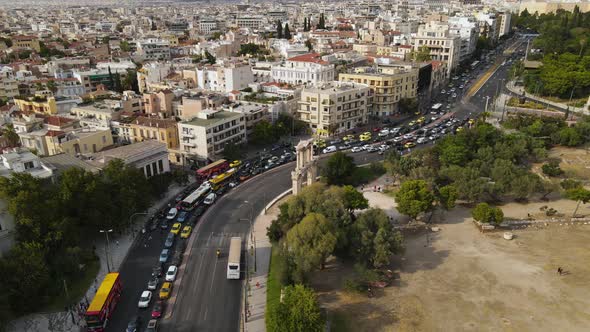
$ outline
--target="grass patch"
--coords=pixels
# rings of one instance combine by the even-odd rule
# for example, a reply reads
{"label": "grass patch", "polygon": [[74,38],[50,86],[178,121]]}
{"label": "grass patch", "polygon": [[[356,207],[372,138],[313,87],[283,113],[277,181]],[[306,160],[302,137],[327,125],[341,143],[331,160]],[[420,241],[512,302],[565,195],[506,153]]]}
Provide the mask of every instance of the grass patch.
{"label": "grass patch", "polygon": [[382,175],[385,174],[386,170],[381,162],[375,162],[370,165],[361,167],[356,167],[352,174],[347,182],[351,185],[356,186],[368,183],[376,179]]}
{"label": "grass patch", "polygon": [[267,301],[265,314],[266,322],[268,322],[268,318],[269,314],[280,302],[280,296],[281,288],[283,287],[281,274],[287,268],[285,259],[280,255],[280,250],[277,244],[272,244],[271,255],[267,284]]}
{"label": "grass patch", "polygon": [[[83,298],[90,286],[94,282],[100,267],[100,262],[97,258],[89,262],[88,262],[84,270],[84,274],[79,278],[75,280],[67,280],[68,293],[68,297],[63,294],[55,297],[52,302],[48,303],[45,307],[42,308],[41,312],[56,312],[63,311],[66,306],[67,305],[78,302],[79,300]],[[93,300],[89,298],[88,301]]]}

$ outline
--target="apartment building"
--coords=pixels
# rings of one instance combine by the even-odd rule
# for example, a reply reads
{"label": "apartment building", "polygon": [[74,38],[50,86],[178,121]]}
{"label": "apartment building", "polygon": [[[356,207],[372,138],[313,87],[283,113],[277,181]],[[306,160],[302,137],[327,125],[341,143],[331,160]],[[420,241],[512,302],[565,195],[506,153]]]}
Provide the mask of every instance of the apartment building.
{"label": "apartment building", "polygon": [[223,23],[215,19],[209,18],[201,18],[198,24],[199,28],[199,31],[203,34],[207,35],[212,33],[213,32],[221,30],[223,27]]}
{"label": "apartment building", "polygon": [[399,68],[386,67],[374,68],[366,67],[364,68],[357,68],[355,73],[342,73],[338,76],[340,81],[351,82],[368,85],[370,89],[372,97],[372,108],[368,111],[375,116],[388,116],[396,114],[399,110],[399,101],[403,98],[414,98],[417,96],[418,82],[418,69],[412,69],[406,70]]}
{"label": "apartment building", "polygon": [[227,63],[225,64],[206,66],[196,69],[196,86],[201,89],[227,93],[236,90],[241,90],[247,88],[250,83],[254,82],[254,77],[251,66],[239,63]]}
{"label": "apartment building", "polygon": [[70,112],[71,116],[79,120],[81,126],[102,129],[110,129],[112,121],[120,120],[121,112],[120,108],[109,107],[105,102],[97,102],[90,105],[80,105],[72,108]]}
{"label": "apartment building", "polygon": [[241,103],[236,103],[223,108],[225,111],[243,114],[246,128],[246,141],[252,133],[254,128],[259,122],[264,121],[270,121],[271,119],[269,108],[268,104],[255,103],[239,102]]}
{"label": "apartment building", "polygon": [[104,86],[108,90],[115,90],[115,85],[116,81],[114,77],[118,73],[109,73],[108,69],[90,69],[92,70],[78,71],[74,71],[72,76],[76,79],[81,83],[84,88],[86,93],[97,91],[99,86]]}
{"label": "apartment building", "polygon": [[152,91],[151,86],[160,82],[171,73],[173,72],[173,69],[171,63],[150,62],[146,64],[141,68],[137,71],[137,75],[139,91],[141,93],[148,91]]}
{"label": "apartment building", "polygon": [[151,61],[170,60],[170,46],[169,42],[161,39],[150,38],[145,40],[137,41],[136,45],[137,49],[136,55],[143,61]]}
{"label": "apartment building", "polygon": [[64,153],[76,156],[82,154],[88,155],[87,154],[99,152],[108,147],[113,145],[113,137],[110,129],[101,130],[94,128],[81,128],[67,132],[58,130],[48,130],[45,136],[45,141],[47,149],[47,155],[54,155]]}
{"label": "apartment building", "polygon": [[265,21],[263,17],[261,16],[239,16],[235,19],[235,23],[238,28],[248,28],[256,30],[262,27]]}
{"label": "apartment building", "polygon": [[42,114],[53,115],[67,113],[83,101],[79,98],[58,97],[37,95],[36,96],[26,97],[15,97],[14,102],[20,111],[27,112],[32,112]]}
{"label": "apartment building", "polygon": [[4,97],[9,98],[19,95],[18,83],[14,76],[14,72],[12,68],[8,66],[0,66],[0,97]]}
{"label": "apartment building", "polygon": [[147,140],[154,140],[165,143],[167,150],[174,150],[178,149],[179,145],[178,127],[176,121],[172,119],[163,119],[139,116],[140,117],[119,120],[118,128],[119,141],[130,143],[139,142]]}
{"label": "apartment building", "polygon": [[336,73],[335,66],[322,58],[319,53],[310,53],[290,58],[283,64],[271,66],[271,74],[273,81],[282,83],[297,84],[305,84],[309,83],[314,84],[325,83],[333,81],[336,77]]}
{"label": "apartment building", "polygon": [[178,123],[178,129],[180,137],[180,150],[184,155],[187,160],[200,160],[215,159],[215,157],[222,153],[226,144],[231,143],[239,144],[246,141],[246,128],[244,115],[240,113],[223,111],[207,110],[200,111],[198,116],[188,121]]}
{"label": "apartment building", "polygon": [[458,66],[460,58],[460,52],[461,40],[459,36],[453,35],[450,32],[449,25],[447,22],[431,21],[430,22],[420,26],[417,34],[413,42],[413,51],[418,52],[422,47],[426,46],[430,51],[430,56],[432,60],[443,61],[448,64],[449,73]]}
{"label": "apartment building", "polygon": [[474,17],[468,16],[454,16],[448,18],[450,33],[452,35],[460,37],[460,62],[469,60],[476,49],[478,37],[479,37],[479,23]]}
{"label": "apartment building", "polygon": [[307,123],[315,134],[322,136],[327,136],[343,132],[354,128],[367,122],[369,114],[369,98],[370,90],[368,85],[350,82],[343,82],[336,81],[312,87],[307,87],[302,90],[296,117]]}
{"label": "apartment building", "polygon": [[172,116],[173,112],[173,108],[172,104],[174,99],[174,94],[169,90],[160,90],[162,91],[151,93],[143,93],[143,104],[146,115],[155,116],[162,118],[168,118]]}
{"label": "apartment building", "polygon": [[499,13],[497,17],[499,21],[498,24],[498,38],[499,38],[510,33],[511,29],[511,13],[509,12],[502,12],[504,13]]}

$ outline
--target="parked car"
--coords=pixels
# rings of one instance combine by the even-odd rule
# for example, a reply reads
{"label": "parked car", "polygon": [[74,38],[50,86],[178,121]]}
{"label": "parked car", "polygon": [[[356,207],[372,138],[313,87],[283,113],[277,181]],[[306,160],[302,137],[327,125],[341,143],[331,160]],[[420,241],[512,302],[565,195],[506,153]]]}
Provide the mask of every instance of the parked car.
{"label": "parked car", "polygon": [[169,257],[170,251],[169,249],[163,249],[159,257],[159,262],[162,263],[166,263]]}
{"label": "parked car", "polygon": [[142,293],[139,300],[138,305],[139,308],[147,308],[149,305],[151,301],[152,296],[152,292],[148,290],[146,290],[142,292]]}
{"label": "parked car", "polygon": [[126,332],[135,332],[139,331],[141,324],[141,320],[140,316],[134,316],[127,325]]}
{"label": "parked car", "polygon": [[153,319],[149,321],[146,329],[145,332],[157,332],[158,322],[157,320]]}
{"label": "parked car", "polygon": [[206,205],[211,205],[215,202],[217,195],[214,193],[209,193],[206,197],[203,202]]}
{"label": "parked car", "polygon": [[177,222],[182,223],[185,221],[188,216],[188,212],[186,211],[182,211],[178,214],[177,221]]}
{"label": "parked car", "polygon": [[189,237],[191,233],[192,229],[192,227],[188,225],[186,225],[182,230],[181,234],[181,238],[185,239]]}
{"label": "parked car", "polygon": [[242,164],[242,161],[238,160],[233,160],[235,161],[232,161],[229,165],[230,168],[238,167],[239,166]]}
{"label": "parked car", "polygon": [[175,219],[178,212],[177,208],[171,208],[168,212],[166,216],[166,219],[171,220]]}
{"label": "parked car", "polygon": [[160,300],[156,301],[152,310],[151,317],[154,318],[159,318],[162,316],[164,308],[164,301]]}
{"label": "parked car", "polygon": [[322,150],[322,154],[323,152],[324,154],[333,152],[337,151],[337,147],[333,145],[328,147],[327,147]]}
{"label": "parked car", "polygon": [[162,275],[163,270],[162,265],[164,263],[160,262],[159,261],[152,269],[152,277],[155,277],[160,278]]}
{"label": "parked car", "polygon": [[160,290],[159,297],[161,299],[168,299],[170,296],[172,288],[172,283],[170,282],[164,282]]}
{"label": "parked car", "polygon": [[171,248],[173,246],[175,238],[175,234],[173,233],[168,233],[168,235],[164,244],[164,247],[167,248]]}
{"label": "parked car", "polygon": [[175,266],[173,265],[169,267],[165,277],[165,280],[171,282],[175,281],[176,276],[178,271],[178,268]]}
{"label": "parked car", "polygon": [[195,208],[195,209],[193,213],[193,216],[200,217],[206,210],[206,206],[200,205]]}
{"label": "parked car", "polygon": [[170,231],[170,233],[175,234],[175,235],[179,233],[182,226],[182,224],[178,222],[176,223],[174,223]]}
{"label": "parked car", "polygon": [[363,148],[359,146],[354,146],[356,147],[353,147],[351,151],[354,153],[363,151]]}
{"label": "parked car", "polygon": [[159,278],[155,276],[151,276],[153,277],[148,281],[147,288],[149,290],[156,290],[159,282]]}
{"label": "parked car", "polygon": [[381,130],[378,134],[379,137],[384,137],[390,134],[390,131],[388,129],[385,129]]}

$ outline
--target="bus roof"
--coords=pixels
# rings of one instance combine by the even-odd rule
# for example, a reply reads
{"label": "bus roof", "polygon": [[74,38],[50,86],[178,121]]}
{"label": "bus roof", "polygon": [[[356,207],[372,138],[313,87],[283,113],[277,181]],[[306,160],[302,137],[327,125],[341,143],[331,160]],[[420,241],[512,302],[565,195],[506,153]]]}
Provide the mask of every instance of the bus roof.
{"label": "bus roof", "polygon": [[208,181],[213,184],[217,184],[225,180],[236,172],[236,168],[233,168],[221,174],[210,180]]}
{"label": "bus roof", "polygon": [[222,159],[218,160],[197,170],[197,173],[203,173],[209,170],[227,162],[225,159]]}
{"label": "bus roof", "polygon": [[241,238],[239,237],[232,237],[230,241],[230,249],[228,259],[228,263],[235,263],[240,264],[241,248]]}
{"label": "bus roof", "polygon": [[101,311],[112,289],[119,277],[119,273],[114,272],[112,273],[108,273],[105,277],[103,281],[97,291],[94,298],[90,304],[87,310],[87,314],[95,313]]}
{"label": "bus roof", "polygon": [[184,203],[192,204],[202,196],[208,192],[211,188],[210,184],[208,182],[204,182],[203,184],[183,200]]}

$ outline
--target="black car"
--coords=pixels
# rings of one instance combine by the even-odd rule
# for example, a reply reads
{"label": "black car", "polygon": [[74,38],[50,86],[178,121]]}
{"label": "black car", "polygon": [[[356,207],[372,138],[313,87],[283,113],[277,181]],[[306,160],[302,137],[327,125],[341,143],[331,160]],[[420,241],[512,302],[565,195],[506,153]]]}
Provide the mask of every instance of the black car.
{"label": "black car", "polygon": [[140,330],[141,320],[142,319],[138,316],[136,316],[132,318],[132,320],[128,323],[127,327],[126,332],[136,332]]}
{"label": "black car", "polygon": [[161,229],[165,229],[164,230],[168,228],[168,224],[166,220],[165,219],[161,221],[160,225]]}
{"label": "black car", "polygon": [[204,213],[206,210],[206,206],[202,205],[200,205],[196,207],[193,214],[195,217],[199,217],[204,214]]}
{"label": "black car", "polygon": [[152,276],[154,277],[158,277],[158,278],[162,276],[163,269],[163,265],[161,263],[157,263],[152,269]]}
{"label": "black car", "polygon": [[223,195],[228,191],[229,187],[226,185],[227,186],[223,186],[216,191],[216,195],[218,196],[222,196]]}

